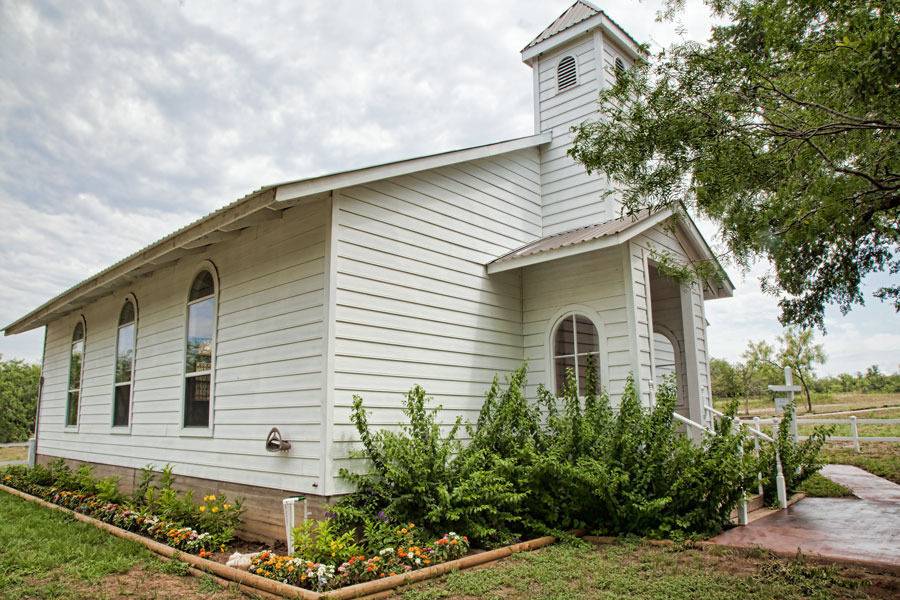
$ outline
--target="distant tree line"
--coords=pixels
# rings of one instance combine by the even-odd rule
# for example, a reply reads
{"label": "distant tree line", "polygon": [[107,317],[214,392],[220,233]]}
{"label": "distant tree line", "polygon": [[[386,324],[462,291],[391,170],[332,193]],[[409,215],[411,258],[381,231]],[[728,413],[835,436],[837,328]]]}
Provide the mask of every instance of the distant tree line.
{"label": "distant tree line", "polygon": [[0,354],[0,443],[24,441],[33,433],[40,375],[40,367],[17,359],[9,360],[3,360]]}
{"label": "distant tree line", "polygon": [[870,366],[865,372],[849,373],[820,377],[815,374],[814,367],[825,363],[826,357],[821,345],[815,343],[812,330],[788,328],[778,339],[779,347],[775,347],[764,341],[749,341],[740,361],[730,362],[724,359],[713,358],[710,362],[712,393],[714,398],[739,398],[745,400],[745,413],[750,398],[769,395],[768,385],[783,383],[785,367],[791,367],[796,383],[802,387],[808,410],[812,409],[812,393],[900,393],[900,371],[890,374],[883,373],[877,365]]}

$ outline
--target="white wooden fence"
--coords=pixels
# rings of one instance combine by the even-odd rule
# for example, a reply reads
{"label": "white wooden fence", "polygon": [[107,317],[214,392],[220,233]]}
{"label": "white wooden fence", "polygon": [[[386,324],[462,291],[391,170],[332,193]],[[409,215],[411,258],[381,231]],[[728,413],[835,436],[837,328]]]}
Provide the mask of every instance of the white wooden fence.
{"label": "white wooden fence", "polygon": [[[860,451],[860,442],[877,442],[900,443],[900,437],[882,436],[859,436],[859,425],[900,425],[900,418],[882,419],[876,419],[866,418],[860,419],[855,416],[850,416],[845,418],[809,418],[801,417],[796,419],[797,425],[849,425],[851,436],[829,436],[827,440],[836,441],[852,441],[856,452]],[[768,418],[758,421],[764,425],[771,425],[778,422],[779,418]],[[799,435],[798,439],[805,439],[809,436]]]}
{"label": "white wooden fence", "polygon": [[28,448],[26,459],[22,460],[6,461],[0,461],[0,467],[21,464],[27,464],[34,467],[35,461],[35,439],[32,438],[25,442],[4,443],[0,444],[0,447],[24,447]]}

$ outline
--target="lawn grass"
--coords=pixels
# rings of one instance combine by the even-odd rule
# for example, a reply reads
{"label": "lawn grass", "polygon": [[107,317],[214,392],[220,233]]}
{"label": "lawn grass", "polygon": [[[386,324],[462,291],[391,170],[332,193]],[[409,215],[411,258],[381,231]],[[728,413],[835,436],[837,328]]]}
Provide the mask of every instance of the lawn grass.
{"label": "lawn grass", "polygon": [[27,447],[20,447],[17,446],[13,447],[0,447],[0,462],[9,461],[25,460],[27,457]]}
{"label": "lawn grass", "polygon": [[[900,413],[900,394],[876,393],[867,394],[853,393],[813,394],[812,399],[813,413],[807,411],[805,396],[801,393],[796,396],[797,402],[797,410],[799,415],[842,411],[849,411],[878,408],[896,408]],[[749,399],[750,416],[770,417],[776,415],[773,401],[769,395]],[[715,399],[714,406],[719,410],[724,410],[732,399]],[[744,399],[740,398],[738,402],[738,416],[746,416]],[[856,414],[861,418],[877,418],[876,413]],[[891,416],[882,418],[896,418],[898,414]]]}
{"label": "lawn grass", "polygon": [[[857,425],[857,429],[859,437],[900,437],[900,424],[874,425],[864,424],[862,425]],[[849,421],[846,425],[842,424],[824,425],[826,427],[833,427],[832,435],[840,437],[851,437]],[[818,425],[804,425],[801,419],[798,423],[798,429],[799,435],[810,435]]]}
{"label": "lawn grass", "polygon": [[824,462],[834,464],[840,464],[853,465],[894,482],[900,484],[900,443],[879,443],[861,441],[861,453],[856,453],[852,446],[846,443],[829,443],[823,448],[822,455]]}
{"label": "lawn grass", "polygon": [[518,554],[487,567],[457,572],[397,593],[394,599],[411,600],[468,599],[473,598],[515,600],[520,599],[598,599],[631,598],[675,600],[701,598],[705,600],[835,598],[893,597],[899,578],[887,576],[872,576],[857,569],[817,566],[802,561],[778,559],[761,552],[741,553],[722,548],[698,549],[653,546],[635,543],[621,543],[612,546],[566,545],[560,544],[532,552]]}
{"label": "lawn grass", "polygon": [[811,497],[847,497],[853,495],[852,491],[848,488],[825,477],[819,473],[815,473],[800,485],[798,491],[802,492]]}
{"label": "lawn grass", "polygon": [[0,492],[0,597],[6,600],[76,598],[107,600],[122,598],[155,599],[209,598],[222,599],[243,597],[235,592],[218,589],[213,592],[203,581],[171,572],[179,563],[165,562],[139,544],[116,537],[89,524],[75,520],[71,515],[41,507],[5,492]]}

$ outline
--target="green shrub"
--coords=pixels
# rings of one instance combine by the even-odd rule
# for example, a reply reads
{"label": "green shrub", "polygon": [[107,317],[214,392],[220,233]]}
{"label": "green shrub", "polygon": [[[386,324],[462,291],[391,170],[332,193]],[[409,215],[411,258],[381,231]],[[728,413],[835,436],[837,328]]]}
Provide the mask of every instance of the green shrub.
{"label": "green shrub", "polygon": [[234,537],[234,532],[240,523],[240,518],[243,512],[241,500],[230,501],[225,495],[208,495],[203,498],[203,503],[196,507],[195,512],[188,521],[192,527],[224,539],[230,539]]}
{"label": "green shrub", "polygon": [[433,534],[454,529],[468,532],[479,539],[501,538],[509,529],[497,525],[518,519],[512,510],[519,500],[504,472],[505,466],[499,458],[478,450],[464,452],[457,438],[460,425],[459,418],[443,436],[436,417],[440,409],[426,410],[426,396],[423,388],[415,386],[407,395],[402,410],[407,419],[399,432],[384,430],[374,433],[370,430],[360,396],[354,396],[352,420],[360,435],[364,450],[354,456],[368,458],[372,469],[360,474],[342,468],[341,475],[357,485],[357,492],[344,500],[335,510],[338,524],[360,526],[379,511],[395,522],[412,522]]}
{"label": "green shrub", "polygon": [[292,535],[294,547],[294,556],[310,562],[331,564],[330,565],[340,564],[362,553],[361,548],[355,543],[353,531],[339,532],[332,522],[327,519],[319,521],[311,519],[305,521],[293,530]]}
{"label": "green shrub", "polygon": [[[408,420],[398,432],[370,431],[360,397],[355,398],[352,418],[365,450],[359,455],[369,459],[371,471],[359,474],[343,470],[342,475],[357,485],[357,490],[334,508],[338,522],[373,528],[372,517],[381,510],[392,520],[417,522],[430,531],[463,530],[479,544],[490,546],[533,534],[558,533],[576,527],[617,534],[661,535],[706,534],[720,530],[740,498],[742,486],[753,485],[754,463],[751,452],[739,453],[738,448],[748,444],[741,432],[732,431],[732,415],[721,420],[715,431],[694,444],[678,430],[672,418],[677,396],[673,382],[660,386],[653,409],[643,407],[630,379],[615,412],[604,393],[578,398],[574,375],[570,370],[560,399],[541,387],[535,404],[525,397],[526,370],[524,366],[509,376],[504,387],[495,377],[475,424],[468,426],[469,444],[458,442],[459,420],[443,438],[438,423],[439,408],[428,412],[424,390],[417,386],[407,396],[404,413]],[[591,362],[587,372],[589,390],[596,389],[596,368]]]}
{"label": "green shrub", "polygon": [[[795,411],[792,403],[784,408],[784,417],[780,420],[774,436],[780,456],[787,494],[789,496],[798,490],[802,483],[808,478],[819,471],[823,465],[821,451],[828,437],[834,430],[833,426],[816,426],[811,435],[795,444],[791,431],[791,424]],[[776,484],[777,468],[774,446],[770,444],[764,444],[760,454],[760,469],[763,474],[764,496],[770,504],[777,504],[777,495]]]}

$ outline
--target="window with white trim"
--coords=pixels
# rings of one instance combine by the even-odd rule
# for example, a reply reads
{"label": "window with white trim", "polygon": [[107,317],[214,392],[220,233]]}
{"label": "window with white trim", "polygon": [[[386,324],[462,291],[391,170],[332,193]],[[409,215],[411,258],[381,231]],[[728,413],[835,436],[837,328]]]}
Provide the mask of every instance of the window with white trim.
{"label": "window with white trim", "polygon": [[[592,320],[586,316],[576,313],[570,313],[561,319],[554,332],[552,340],[552,353],[555,381],[555,388],[557,395],[562,395],[565,386],[567,369],[573,369],[580,396],[585,396],[587,391],[587,375],[588,357],[593,355],[595,368],[599,371],[599,336],[597,328]],[[599,392],[599,374],[596,378],[598,388],[593,391]]]}
{"label": "window with white trim", "polygon": [[183,426],[187,428],[192,427],[209,427],[212,378],[212,370],[216,316],[216,286],[214,276],[209,270],[203,270],[195,278],[190,288],[187,311],[184,394]]}
{"label": "window with white trim", "polygon": [[73,427],[78,425],[79,409],[82,389],[85,342],[85,327],[84,322],[80,320],[76,325],[73,332],[70,353],[69,373],[67,389],[67,398],[65,418],[65,425]]}
{"label": "window with white trim", "polygon": [[125,300],[119,315],[116,348],[114,385],[113,408],[113,427],[127,427],[130,423],[131,406],[135,361],[136,323],[136,308],[134,303],[130,298]]}

